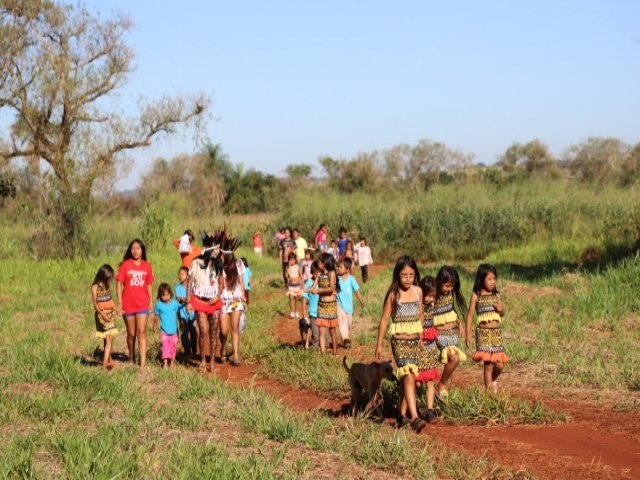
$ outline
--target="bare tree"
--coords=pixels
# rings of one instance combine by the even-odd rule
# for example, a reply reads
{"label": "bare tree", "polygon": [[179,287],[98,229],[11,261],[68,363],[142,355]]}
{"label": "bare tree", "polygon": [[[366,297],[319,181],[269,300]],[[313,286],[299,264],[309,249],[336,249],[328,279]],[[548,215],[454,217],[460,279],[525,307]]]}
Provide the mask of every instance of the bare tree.
{"label": "bare tree", "polygon": [[37,165],[42,161],[54,174],[55,211],[60,221],[63,244],[73,246],[69,254],[77,253],[82,233],[82,221],[88,212],[92,191],[97,181],[113,181],[122,173],[127,152],[150,145],[152,140],[175,133],[182,126],[199,126],[210,103],[207,95],[165,97],[151,103],[141,102],[138,118],[127,118],[115,108],[112,95],[126,84],[133,67],[134,54],[123,38],[132,25],[129,19],[121,15],[111,19],[103,20],[91,14],[82,6],[72,7],[45,0],[0,0],[0,113],[13,113],[15,121],[14,126],[0,142],[0,157],[7,159],[21,158]]}

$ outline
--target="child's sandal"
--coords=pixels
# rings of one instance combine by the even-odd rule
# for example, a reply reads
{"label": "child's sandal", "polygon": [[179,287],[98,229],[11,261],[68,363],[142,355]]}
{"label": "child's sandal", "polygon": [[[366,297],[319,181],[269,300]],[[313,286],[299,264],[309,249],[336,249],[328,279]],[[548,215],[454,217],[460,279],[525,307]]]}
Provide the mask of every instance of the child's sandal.
{"label": "child's sandal", "polygon": [[399,416],[397,421],[396,424],[398,428],[403,428],[408,426],[411,422],[411,420],[407,417],[403,415],[402,415],[400,416]]}
{"label": "child's sandal", "polygon": [[427,424],[422,418],[418,417],[411,421],[411,427],[416,433],[420,433],[427,425]]}

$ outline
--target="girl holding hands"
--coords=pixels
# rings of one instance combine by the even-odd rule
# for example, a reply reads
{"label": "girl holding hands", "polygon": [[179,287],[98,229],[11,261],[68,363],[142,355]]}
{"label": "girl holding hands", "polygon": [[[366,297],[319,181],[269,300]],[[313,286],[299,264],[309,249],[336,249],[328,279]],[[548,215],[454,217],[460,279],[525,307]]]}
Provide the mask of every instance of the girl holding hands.
{"label": "girl holding hands", "polygon": [[127,333],[127,344],[130,362],[135,362],[135,341],[138,340],[141,367],[146,366],[147,324],[149,314],[153,307],[152,302],[152,284],[154,280],[154,274],[151,265],[147,262],[146,249],[143,242],[139,239],[134,239],[129,244],[115,277],[117,281],[116,288],[118,303],[126,325]]}

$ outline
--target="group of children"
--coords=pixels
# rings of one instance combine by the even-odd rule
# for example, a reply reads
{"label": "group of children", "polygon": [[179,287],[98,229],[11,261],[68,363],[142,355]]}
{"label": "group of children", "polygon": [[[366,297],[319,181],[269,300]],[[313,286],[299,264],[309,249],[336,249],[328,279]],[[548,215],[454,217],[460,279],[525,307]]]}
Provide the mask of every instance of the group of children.
{"label": "group of children", "polygon": [[286,271],[287,289],[291,318],[299,318],[299,327],[302,341],[307,349],[311,345],[320,349],[323,353],[327,351],[327,337],[329,337],[332,353],[336,356],[338,343],[336,328],[339,332],[343,348],[351,348],[350,331],[352,327],[354,310],[353,297],[357,298],[364,310],[364,299],[360,292],[360,286],[352,274],[353,260],[346,256],[337,261],[333,255],[327,252],[321,253],[318,259],[315,259],[313,250],[309,249],[301,265],[297,262],[295,253],[290,253],[288,257],[288,266]]}
{"label": "group of children", "polygon": [[[124,259],[116,274],[110,264],[104,264],[98,270],[91,285],[92,301],[95,313],[96,336],[103,339],[104,345],[103,367],[110,370],[115,364],[111,356],[113,337],[119,333],[116,327],[117,318],[122,314],[127,328],[127,341],[130,361],[135,359],[135,342],[137,338],[140,348],[140,365],[145,366],[147,318],[151,315],[153,332],[159,331],[163,367],[172,367],[175,361],[180,330],[183,351],[186,357],[195,357],[199,348],[204,354],[202,326],[196,327],[197,311],[191,305],[189,290],[190,269],[183,265],[178,269],[178,281],[174,289],[167,283],[161,283],[158,287],[155,306],[151,300],[151,285],[154,279],[152,267],[147,263],[144,245],[139,239],[135,239],[128,247]],[[231,298],[231,303],[240,301],[248,305],[251,279],[252,273],[246,258],[242,257],[243,267],[240,281],[243,285],[242,299]],[[117,282],[116,289],[120,307],[116,307],[110,285],[115,278]],[[219,295],[223,308],[226,303],[224,287]],[[240,322],[239,329],[243,330],[246,323],[246,318]],[[234,339],[234,353],[237,353],[237,340]]]}
{"label": "group of children", "polygon": [[[502,344],[500,324],[506,311],[496,288],[497,272],[491,264],[481,264],[478,268],[468,307],[465,301],[457,271],[451,266],[441,266],[436,276],[421,276],[415,260],[409,256],[402,256],[397,260],[385,298],[376,341],[375,358],[381,361],[383,337],[389,334],[392,353],[397,367],[396,375],[401,384],[400,425],[409,424],[418,432],[428,423],[435,421],[434,399],[446,401],[454,371],[467,356],[459,346],[460,337],[466,337],[466,346],[470,347],[473,318],[477,316],[475,361],[484,363],[484,383],[487,390],[496,392],[498,379],[508,359]],[[173,290],[168,283],[159,284],[155,306],[150,301],[153,270],[146,260],[144,244],[136,238],[129,246],[117,273],[107,263],[98,269],[91,287],[92,301],[95,311],[96,335],[104,340],[104,369],[115,366],[111,354],[113,337],[119,333],[115,322],[121,313],[125,321],[130,359],[134,358],[134,341],[138,337],[142,367],[146,353],[146,321],[152,310],[154,332],[159,326],[163,367],[170,367],[175,362],[180,323],[182,328],[182,346],[186,355],[197,355],[199,329],[195,326],[196,313],[188,307],[190,270],[183,265],[178,272],[178,282]],[[315,258],[314,251],[309,248],[303,262],[299,263],[295,253],[288,253],[286,275],[291,318],[298,318],[302,340],[308,349],[311,344],[326,353],[329,340],[332,354],[337,355],[338,331],[344,348],[350,348],[355,295],[364,309],[364,302],[358,283],[352,274],[353,260],[345,254],[337,262],[334,255],[326,251]],[[244,300],[248,306],[251,274],[247,260],[243,257],[242,277]],[[426,383],[426,416],[422,419],[417,412],[416,389]],[[111,281],[117,279],[117,296],[120,307],[116,307],[111,290]],[[460,320],[466,310],[466,326]],[[440,363],[445,365],[441,373],[438,368]]]}
{"label": "group of children", "polygon": [[[400,426],[409,425],[418,432],[437,419],[434,407],[434,398],[446,401],[453,373],[461,361],[466,360],[466,354],[459,347],[459,338],[466,336],[466,345],[470,345],[471,330],[474,312],[477,316],[475,361],[484,363],[484,381],[486,389],[497,392],[497,380],[508,358],[505,353],[501,338],[500,322],[505,310],[496,287],[497,274],[495,268],[488,264],[479,265],[468,310],[460,286],[460,281],[457,271],[451,266],[442,266],[435,277],[428,276],[421,278],[415,259],[409,256],[402,256],[397,260],[393,273],[392,282],[386,294],[376,342],[375,357],[380,362],[382,353],[382,341],[387,332],[390,338],[392,353],[397,367],[396,375],[401,384],[401,401],[398,422]],[[418,415],[415,388],[426,382],[426,399],[427,409],[424,419]],[[460,319],[466,310],[466,330]],[[445,365],[441,373],[437,368],[440,363]]]}

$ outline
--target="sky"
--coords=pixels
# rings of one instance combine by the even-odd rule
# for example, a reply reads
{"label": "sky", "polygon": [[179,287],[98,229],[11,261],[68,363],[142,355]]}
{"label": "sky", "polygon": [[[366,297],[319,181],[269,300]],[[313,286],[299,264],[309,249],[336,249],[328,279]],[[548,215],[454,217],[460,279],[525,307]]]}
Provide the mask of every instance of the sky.
{"label": "sky", "polygon": [[[416,1],[242,1],[88,0],[85,6],[105,18],[120,12],[130,16],[135,26],[126,38],[136,55],[136,68],[119,97],[133,109],[140,94],[151,99],[167,94],[205,92],[212,97],[211,119],[206,131],[209,141],[220,144],[231,162],[283,177],[288,164],[310,164],[316,176],[324,173],[317,160],[324,155],[349,159],[359,153],[387,149],[398,144],[416,144],[421,138],[445,143],[448,147],[476,155],[473,161],[491,164],[512,144],[540,139],[558,156],[592,136],[614,136],[632,145],[640,141],[640,3],[636,0],[523,2],[462,0],[454,2]],[[120,189],[134,189],[155,158],[200,151],[201,147],[187,133],[132,155],[133,170],[117,184]]]}

